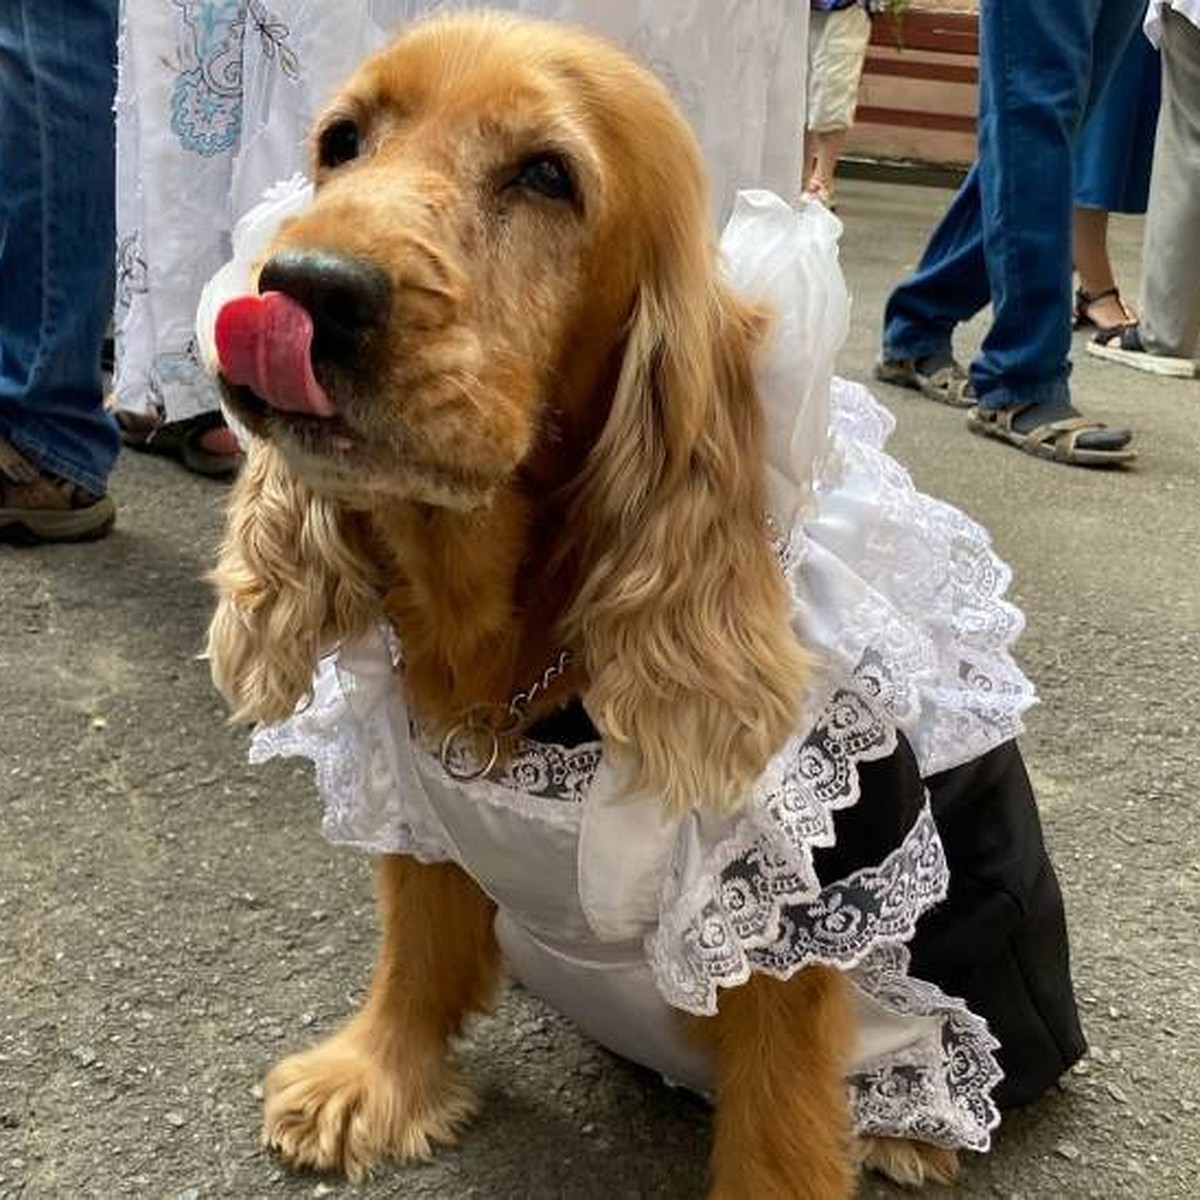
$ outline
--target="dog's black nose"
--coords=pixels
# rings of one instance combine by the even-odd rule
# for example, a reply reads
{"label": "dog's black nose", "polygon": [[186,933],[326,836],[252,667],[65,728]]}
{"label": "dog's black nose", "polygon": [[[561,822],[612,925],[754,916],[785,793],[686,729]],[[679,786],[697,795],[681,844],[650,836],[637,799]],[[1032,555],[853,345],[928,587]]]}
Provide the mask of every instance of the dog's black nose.
{"label": "dog's black nose", "polygon": [[367,260],[322,250],[285,250],[271,257],[261,270],[258,283],[260,293],[275,291],[286,294],[305,308],[313,319],[313,354],[315,358],[344,359],[356,351],[365,335],[386,323],[392,285],[382,269]]}

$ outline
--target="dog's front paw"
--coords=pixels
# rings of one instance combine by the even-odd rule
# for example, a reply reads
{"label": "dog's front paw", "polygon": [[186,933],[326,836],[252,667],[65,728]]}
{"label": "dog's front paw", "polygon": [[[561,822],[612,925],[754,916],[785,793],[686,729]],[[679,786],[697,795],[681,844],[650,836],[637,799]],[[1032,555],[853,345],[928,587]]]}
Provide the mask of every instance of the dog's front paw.
{"label": "dog's front paw", "polygon": [[387,1159],[429,1158],[436,1143],[449,1144],[478,1108],[472,1090],[440,1056],[424,1065],[386,1058],[368,1049],[370,1043],[349,1028],[309,1051],[293,1055],[276,1065],[265,1080],[263,1141],[293,1167],[343,1172],[351,1181],[360,1182],[375,1163]]}
{"label": "dog's front paw", "polygon": [[861,1164],[864,1168],[877,1172],[906,1187],[920,1187],[927,1183],[952,1184],[958,1175],[958,1158],[955,1151],[916,1140],[881,1138],[862,1138],[857,1145]]}

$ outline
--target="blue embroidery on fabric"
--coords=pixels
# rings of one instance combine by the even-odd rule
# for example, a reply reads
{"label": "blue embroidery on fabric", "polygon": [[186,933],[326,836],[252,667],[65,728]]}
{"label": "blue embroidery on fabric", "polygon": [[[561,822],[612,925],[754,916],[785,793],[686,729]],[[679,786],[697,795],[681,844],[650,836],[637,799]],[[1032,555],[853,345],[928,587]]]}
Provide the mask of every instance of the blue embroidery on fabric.
{"label": "blue embroidery on fabric", "polygon": [[243,105],[242,90],[242,45],[245,29],[245,0],[174,0],[182,12],[188,44],[181,45],[182,66],[172,91],[170,105],[171,127],[184,149],[208,157],[230,150],[237,144],[241,131]]}
{"label": "blue embroidery on fabric", "polygon": [[243,114],[243,45],[248,18],[260,41],[264,57],[291,79],[299,78],[299,62],[287,43],[290,32],[288,26],[274,17],[262,0],[174,0],[186,27],[185,42],[180,48],[181,65],[170,99],[170,124],[183,149],[208,157],[232,150],[240,139]]}

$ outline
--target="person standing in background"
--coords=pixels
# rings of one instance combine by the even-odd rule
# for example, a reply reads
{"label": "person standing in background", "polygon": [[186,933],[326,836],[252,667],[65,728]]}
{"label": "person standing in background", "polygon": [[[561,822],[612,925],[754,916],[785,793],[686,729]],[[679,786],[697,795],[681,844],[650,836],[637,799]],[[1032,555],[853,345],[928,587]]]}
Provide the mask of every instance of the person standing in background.
{"label": "person standing in background", "polygon": [[0,10],[0,539],[29,542],[87,540],[105,535],[115,522],[116,509],[105,488],[120,445],[117,427],[102,405],[101,346],[112,309],[114,225],[114,130],[112,116],[116,55],[116,0],[2,0]]}
{"label": "person standing in background", "polygon": [[808,102],[803,171],[803,192],[835,210],[834,183],[837,166],[853,123],[871,30],[867,0],[810,0],[811,6],[808,42]]}
{"label": "person standing in background", "polygon": [[1153,373],[1189,377],[1200,371],[1197,356],[1200,345],[1200,0],[1152,0],[1144,26],[1149,39],[1161,47],[1163,90],[1143,247],[1142,317],[1137,324],[1118,331],[1099,331],[1087,348],[1093,355]]}
{"label": "person standing in background", "polygon": [[[1072,326],[1072,205],[1076,143],[1082,127],[1141,22],[1146,0],[981,0],[980,113],[977,161],[933,234],[915,272],[893,292],[887,303],[878,378],[946,403],[969,408],[968,428],[1049,461],[1084,466],[1124,464],[1136,457],[1130,432],[1083,416],[1073,406],[1069,381]],[[953,331],[990,303],[993,316],[981,350],[967,373],[953,357]]]}
{"label": "person standing in background", "polygon": [[1110,213],[1145,214],[1147,207],[1161,91],[1159,54],[1146,38],[1134,35],[1099,100],[1085,124],[1076,147],[1075,200],[1072,235],[1075,267],[1080,282],[1075,294],[1074,328],[1090,328],[1111,334],[1137,321],[1117,284],[1106,244]]}

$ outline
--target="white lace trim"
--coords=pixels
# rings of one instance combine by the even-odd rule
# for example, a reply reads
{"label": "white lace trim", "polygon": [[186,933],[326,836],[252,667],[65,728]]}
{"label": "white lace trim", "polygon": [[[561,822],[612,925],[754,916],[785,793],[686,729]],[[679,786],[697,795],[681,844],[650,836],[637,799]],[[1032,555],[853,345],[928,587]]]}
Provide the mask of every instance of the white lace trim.
{"label": "white lace trim", "polygon": [[949,873],[928,802],[900,846],[882,862],[822,889],[813,864],[814,849],[835,843],[834,813],[859,802],[858,763],[889,756],[897,747],[894,723],[888,710],[895,693],[884,665],[872,661],[832,695],[808,737],[785,746],[757,786],[745,818],[705,861],[697,863],[695,842],[681,837],[662,894],[659,925],[646,939],[647,956],[662,996],[675,1007],[706,1016],[716,1013],[718,989],[743,984],[755,970],[786,978],[814,962],[850,968],[882,942],[910,940],[920,914],[945,896]]}
{"label": "white lace trim", "polygon": [[452,779],[412,729],[391,668],[400,658],[391,627],[379,626],[377,642],[367,651],[357,646],[324,657],[315,674],[312,700],[286,721],[254,731],[249,758],[255,765],[276,757],[302,757],[313,761],[318,790],[324,804],[323,831],[328,840],[372,853],[405,853],[427,862],[456,861],[457,855],[437,816],[417,799],[423,792],[413,767],[418,759],[422,773],[468,793],[479,802],[513,810],[556,825],[575,827],[579,820],[579,808],[595,777],[604,749],[599,741],[568,747],[520,739],[507,763],[490,777],[468,783]]}
{"label": "white lace trim", "polygon": [[603,750],[601,742],[592,742],[573,747],[567,747],[521,739],[498,781],[502,786],[544,798],[578,804],[585,798],[601,761]]}
{"label": "white lace trim", "polygon": [[[931,811],[926,803],[903,843],[877,866],[861,869],[822,890],[813,903],[782,907],[773,935],[747,939],[747,957],[753,969],[781,978],[789,978],[799,966],[814,963],[847,968],[856,964],[879,943],[908,941],[913,935],[918,917],[945,897],[949,879],[947,864]],[[753,870],[764,871],[771,883],[770,867],[761,861],[761,852],[757,848],[725,872],[722,879],[723,898],[744,885]]]}
{"label": "white lace trim", "polygon": [[970,1012],[962,1001],[946,995],[938,987],[908,974],[910,955],[904,945],[881,945],[853,971],[854,982],[876,1001],[902,1016],[934,1016],[941,1019],[940,1039],[935,1043],[922,1042],[902,1052],[895,1052],[853,1073],[849,1079],[856,1128],[861,1135],[910,1138],[944,1146],[982,1152],[990,1148],[991,1132],[1000,1125],[1001,1116],[990,1094],[1004,1076],[993,1052],[1000,1046],[983,1019]]}
{"label": "white lace trim", "polygon": [[[1035,691],[1010,653],[1025,624],[1022,613],[1003,597],[1012,580],[1011,570],[995,555],[987,531],[959,510],[918,491],[907,471],[882,450],[895,421],[863,387],[836,378],[830,391],[832,450],[817,489],[824,498],[806,528],[818,548],[829,534],[821,522],[824,510],[855,499],[873,511],[864,545],[850,549],[835,543],[825,552],[856,575],[859,584],[853,602],[839,613],[836,638],[826,650],[854,663],[870,648],[885,662],[909,702],[897,706],[897,719],[909,736],[924,775],[931,775],[979,756],[1023,732],[1022,713],[1035,702]],[[822,575],[811,546],[807,552],[791,549],[789,577],[799,611],[805,610],[806,569]]]}
{"label": "white lace trim", "polygon": [[[477,804],[509,811],[559,828],[578,829],[581,818],[581,803],[596,774],[603,749],[598,742],[573,749],[521,740],[509,765],[494,770],[490,775],[472,780],[457,779],[448,773],[438,755],[423,747],[415,747],[423,775],[444,787],[462,794]],[[536,786],[526,787],[523,779]]]}
{"label": "white lace trim", "polygon": [[[885,407],[877,402],[866,388],[835,376],[831,381],[831,423],[841,436],[853,442],[867,445],[881,452],[896,429],[896,419]],[[825,485],[818,483],[819,488]]]}
{"label": "white lace trim", "polygon": [[361,672],[338,663],[341,652],[322,660],[315,675],[312,700],[291,718],[276,725],[259,727],[251,740],[250,761],[256,764],[277,757],[305,757],[314,763],[317,788],[325,807],[321,830],[330,841],[376,854],[408,854],[425,863],[456,861],[456,851],[436,817],[413,802],[419,784],[412,779],[396,740],[409,727],[390,667],[395,655],[392,633],[380,629],[380,639],[389,649],[373,658],[358,655],[365,667]]}
{"label": "white lace trim", "polygon": [[[897,693],[885,668],[872,657],[860,664],[850,684],[834,690],[806,738],[791,740],[761,779],[747,810],[751,822],[773,847],[799,865],[806,861],[811,871],[811,849],[834,844],[833,813],[857,803],[860,793],[856,763],[889,756],[897,746],[893,708]],[[732,844],[740,853],[741,845],[736,838]]]}

